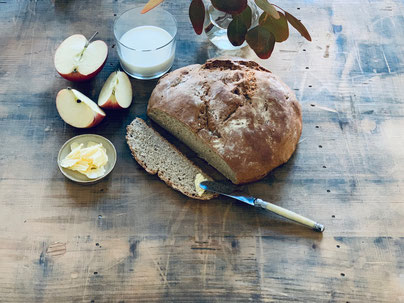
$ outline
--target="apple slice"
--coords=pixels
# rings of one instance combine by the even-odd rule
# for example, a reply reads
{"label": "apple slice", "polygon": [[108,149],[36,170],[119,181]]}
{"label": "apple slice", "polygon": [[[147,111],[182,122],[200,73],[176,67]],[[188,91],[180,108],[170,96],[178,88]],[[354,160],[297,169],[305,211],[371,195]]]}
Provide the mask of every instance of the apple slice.
{"label": "apple slice", "polygon": [[99,73],[103,67],[106,61],[108,53],[108,47],[104,41],[98,40],[90,43],[82,34],[76,34],[67,38],[60,44],[55,53],[54,62],[57,72],[64,78],[71,81],[83,81],[91,79]]}
{"label": "apple slice", "polygon": [[66,88],[68,89],[62,89],[58,94],[56,98],[56,106],[59,114],[64,121],[68,124],[74,127],[81,128],[89,128],[95,126],[101,122],[106,115],[102,109],[98,107],[96,103],[80,92],[74,89]]}
{"label": "apple slice", "polygon": [[131,83],[128,77],[123,71],[117,71],[112,73],[108,78],[103,86],[98,99],[98,105],[103,108],[114,109],[123,109],[127,108],[131,105],[132,99],[132,88]]}

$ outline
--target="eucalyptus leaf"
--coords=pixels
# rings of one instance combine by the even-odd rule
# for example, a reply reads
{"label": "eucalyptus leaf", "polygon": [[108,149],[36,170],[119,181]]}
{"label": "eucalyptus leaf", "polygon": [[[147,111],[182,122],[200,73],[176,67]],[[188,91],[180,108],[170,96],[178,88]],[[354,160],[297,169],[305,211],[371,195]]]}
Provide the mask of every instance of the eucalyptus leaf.
{"label": "eucalyptus leaf", "polygon": [[289,35],[289,31],[288,24],[287,20],[285,16],[282,12],[278,12],[280,17],[279,19],[275,19],[270,15],[265,12],[263,13],[262,13],[259,19],[259,24],[264,27],[268,30],[273,33],[276,42],[282,42],[288,39]]}
{"label": "eucalyptus leaf", "polygon": [[221,11],[231,14],[238,14],[242,12],[247,6],[247,0],[211,0],[212,5],[218,10]]}
{"label": "eucalyptus leaf", "polygon": [[240,15],[236,15],[230,23],[227,29],[227,34],[228,38],[232,45],[237,46],[238,46],[242,45],[245,40],[245,37],[248,29],[244,21]]}
{"label": "eucalyptus leaf", "polygon": [[165,0],[149,0],[147,4],[144,7],[141,12],[141,14],[143,14],[149,11],[163,2]]}
{"label": "eucalyptus leaf", "polygon": [[305,26],[295,17],[289,13],[285,11],[285,16],[289,23],[304,37],[309,41],[312,41],[311,37]]}
{"label": "eucalyptus leaf", "polygon": [[274,48],[275,43],[275,39],[273,34],[264,27],[259,25],[247,31],[246,40],[249,46],[252,48],[259,58],[266,59],[270,57]]}
{"label": "eucalyptus leaf", "polygon": [[204,22],[205,16],[205,8],[204,4],[202,0],[192,0],[192,1],[189,8],[189,17],[195,32],[199,35],[202,33],[203,29]]}
{"label": "eucalyptus leaf", "polygon": [[256,5],[270,15],[276,19],[280,18],[279,17],[279,15],[277,11],[273,5],[268,2],[268,0],[255,0]]}
{"label": "eucalyptus leaf", "polygon": [[250,28],[252,21],[252,11],[250,7],[251,6],[247,6],[241,13],[237,15],[233,15],[233,18],[236,17],[236,16],[241,18],[241,19],[245,24],[248,30],[248,28]]}

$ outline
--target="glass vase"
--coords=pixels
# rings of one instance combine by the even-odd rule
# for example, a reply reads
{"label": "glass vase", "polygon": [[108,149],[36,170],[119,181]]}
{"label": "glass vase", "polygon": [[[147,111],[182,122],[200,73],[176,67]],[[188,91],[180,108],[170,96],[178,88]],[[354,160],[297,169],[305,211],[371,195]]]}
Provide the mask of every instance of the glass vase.
{"label": "glass vase", "polygon": [[[210,41],[218,48],[224,50],[234,50],[242,48],[248,44],[244,41],[243,45],[237,46],[232,45],[227,36],[227,28],[232,20],[232,15],[218,10],[211,5],[210,0],[206,12],[205,22],[204,29],[205,33]],[[250,28],[255,27],[258,23],[259,17],[259,13],[258,8],[254,2],[254,1],[249,0],[248,4],[252,11],[252,20]]]}

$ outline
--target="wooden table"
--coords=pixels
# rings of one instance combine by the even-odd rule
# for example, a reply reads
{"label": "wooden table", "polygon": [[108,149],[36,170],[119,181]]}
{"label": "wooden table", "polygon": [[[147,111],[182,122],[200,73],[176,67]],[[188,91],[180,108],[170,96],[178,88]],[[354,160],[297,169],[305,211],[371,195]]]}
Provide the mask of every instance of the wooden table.
{"label": "wooden table", "polygon": [[[71,85],[96,100],[104,80],[120,65],[114,47],[112,25],[116,15],[134,6],[138,1],[21,1],[5,0],[0,3],[0,302],[130,302],[134,301],[203,302],[289,301],[312,302],[404,302],[404,108],[403,104],[404,90],[404,3],[398,0],[278,1],[280,5],[303,20],[312,34],[313,43],[307,42],[291,29],[291,39],[278,46],[270,60],[261,61],[248,48],[231,54],[254,59],[280,76],[294,89],[303,109],[304,129],[298,150],[289,162],[271,173],[264,180],[247,186],[250,193],[317,220],[327,225],[324,234],[319,234],[270,214],[225,198],[204,202],[189,199],[168,187],[156,177],[147,174],[132,158],[125,142],[125,128],[135,116],[144,114],[149,96],[157,81],[133,81],[134,103],[128,111],[107,112],[107,119],[95,128],[87,130],[73,129],[61,120],[55,108],[55,95],[61,89]],[[91,186],[81,186],[66,180],[57,168],[56,158],[59,148],[69,138],[82,133],[95,133],[105,136],[116,145],[118,160],[115,170],[106,180]],[[53,56],[59,43],[71,34],[82,33],[89,37],[95,30],[109,46],[110,54],[105,68],[95,79],[83,84],[70,83],[59,76],[53,67]],[[193,63],[203,63],[207,58],[228,54],[215,49],[204,36],[194,35],[187,16],[189,1],[167,1],[165,6],[178,19],[179,31],[175,69]]]}

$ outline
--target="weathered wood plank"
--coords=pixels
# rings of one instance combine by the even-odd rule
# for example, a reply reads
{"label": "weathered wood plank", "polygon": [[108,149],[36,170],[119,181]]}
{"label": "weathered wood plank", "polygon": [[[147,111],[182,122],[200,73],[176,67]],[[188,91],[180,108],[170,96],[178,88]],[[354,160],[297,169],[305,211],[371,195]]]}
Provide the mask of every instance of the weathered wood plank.
{"label": "weathered wood plank", "polygon": [[[58,44],[69,35],[79,32],[89,36],[96,30],[111,48],[105,69],[89,83],[72,85],[95,99],[105,79],[119,65],[114,46],[112,27],[114,16],[132,7],[133,1],[5,1],[0,4],[0,154],[0,302],[79,302],[183,301],[212,302],[278,301],[315,302],[400,302],[404,300],[404,200],[403,196],[404,174],[403,164],[404,90],[404,38],[401,34],[404,21],[402,1],[283,1],[280,5],[303,20],[312,34],[313,43],[306,42],[291,28],[291,40],[276,46],[272,59],[261,61],[248,48],[235,52],[223,52],[216,49],[202,36],[195,36],[187,16],[188,1],[166,1],[165,7],[178,18],[179,32],[177,53],[174,68],[201,62],[212,56],[236,55],[254,59],[270,69],[292,87],[302,104],[304,124],[302,138],[297,151],[291,160],[261,181],[247,186],[250,193],[316,219],[326,225],[326,233],[320,235],[262,211],[250,209],[238,202],[223,198],[207,202],[190,200],[164,185],[157,177],[148,175],[132,159],[124,139],[126,125],[137,115],[144,115],[148,98],[157,81],[132,81],[135,96],[134,103],[128,111],[108,112],[106,120],[94,129],[78,130],[67,126],[58,116],[55,106],[55,96],[58,90],[73,84],[59,77],[53,67],[53,54]],[[58,170],[55,159],[60,146],[70,137],[87,132],[100,134],[110,139],[118,150],[118,165],[107,179],[95,185],[83,187],[65,180]],[[194,160],[195,154],[185,151]]]}

